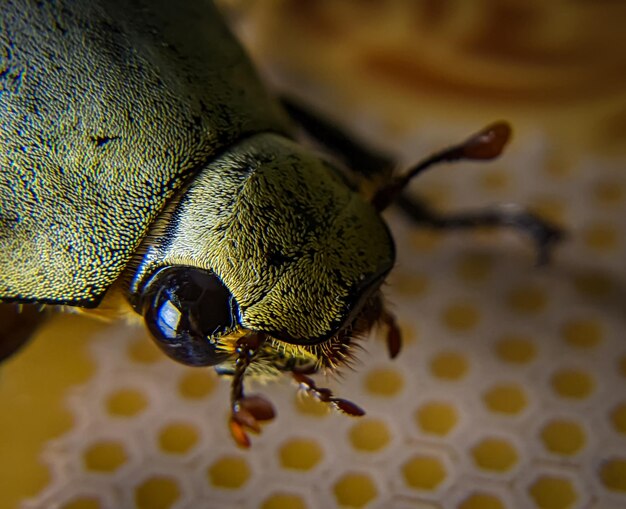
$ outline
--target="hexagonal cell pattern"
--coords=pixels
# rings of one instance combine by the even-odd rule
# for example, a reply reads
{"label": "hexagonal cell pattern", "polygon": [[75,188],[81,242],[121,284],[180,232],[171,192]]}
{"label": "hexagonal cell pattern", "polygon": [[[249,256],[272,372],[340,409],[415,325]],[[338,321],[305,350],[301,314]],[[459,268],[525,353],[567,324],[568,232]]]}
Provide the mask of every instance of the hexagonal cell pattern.
{"label": "hexagonal cell pattern", "polygon": [[417,455],[405,462],[402,467],[402,472],[406,485],[412,488],[420,490],[431,491],[435,490],[441,485],[448,475],[444,464],[439,457],[433,456],[421,456]]}
{"label": "hexagonal cell pattern", "polygon": [[450,380],[455,381],[464,378],[469,369],[469,363],[467,359],[463,354],[456,352],[441,352],[433,358],[430,365],[433,376],[445,380]]}
{"label": "hexagonal cell pattern", "polygon": [[122,443],[110,441],[94,442],[84,453],[84,462],[85,468],[92,471],[107,472],[114,472],[126,462],[127,458],[125,447]]}
{"label": "hexagonal cell pattern", "polygon": [[501,384],[491,387],[483,396],[483,400],[487,408],[493,412],[512,415],[518,414],[524,410],[528,403],[527,397],[523,388],[518,385],[512,384]]}
{"label": "hexagonal cell pattern", "polygon": [[307,503],[301,496],[284,493],[277,493],[269,496],[260,504],[260,509],[307,509]]}
{"label": "hexagonal cell pattern", "polygon": [[179,392],[182,397],[193,400],[205,398],[215,389],[216,383],[216,376],[208,371],[189,371],[181,377],[178,387]]}
{"label": "hexagonal cell pattern", "polygon": [[597,320],[589,319],[575,319],[569,321],[564,324],[561,330],[561,334],[564,339],[571,347],[588,349],[596,347],[603,340],[603,331],[601,323]]}
{"label": "hexagonal cell pattern", "polygon": [[110,415],[121,417],[134,417],[140,414],[148,405],[148,401],[142,392],[130,388],[128,389],[122,389],[110,395],[109,396],[106,402],[106,408]]}
{"label": "hexagonal cell pattern", "polygon": [[601,466],[600,473],[600,478],[603,484],[610,490],[616,492],[620,492],[626,495],[626,456],[624,457],[613,457],[609,459]]}
{"label": "hexagonal cell pattern", "polygon": [[560,397],[572,399],[584,399],[590,396],[594,389],[595,383],[593,377],[587,372],[576,369],[563,369],[554,374],[551,381],[553,389]]}
{"label": "hexagonal cell pattern", "polygon": [[522,285],[511,290],[507,297],[507,304],[511,310],[522,315],[532,315],[540,312],[544,310],[548,303],[548,298],[544,289],[537,286],[529,285]]}
{"label": "hexagonal cell pattern", "polygon": [[365,389],[368,393],[379,396],[388,397],[392,397],[398,394],[404,387],[404,381],[402,375],[394,369],[386,369],[382,368],[370,371],[365,378]]}
{"label": "hexagonal cell pattern", "polygon": [[471,455],[474,462],[481,469],[494,472],[505,472],[510,470],[515,466],[519,459],[519,454],[515,446],[505,439],[495,438],[486,438],[475,444],[471,451]]}
{"label": "hexagonal cell pattern", "polygon": [[323,458],[323,451],[314,439],[299,438],[295,438],[283,443],[279,450],[280,463],[283,468],[306,471],[313,469]]}
{"label": "hexagonal cell pattern", "polygon": [[537,507],[543,509],[566,509],[574,506],[578,496],[573,485],[568,479],[548,476],[541,476],[529,488],[529,492]]}
{"label": "hexagonal cell pattern", "polygon": [[357,450],[371,452],[379,451],[387,446],[391,439],[390,431],[384,421],[376,419],[364,419],[359,422],[355,423],[350,430],[349,437],[352,447]]}
{"label": "hexagonal cell pattern", "polygon": [[626,402],[616,405],[612,410],[610,415],[610,419],[614,429],[621,434],[626,435]]}
{"label": "hexagonal cell pattern", "polygon": [[64,504],[60,506],[60,509],[101,509],[101,505],[97,499],[91,498],[79,498]]}
{"label": "hexagonal cell pattern", "polygon": [[183,454],[188,452],[194,447],[198,440],[198,431],[195,425],[183,422],[177,422],[169,424],[160,430],[158,438],[160,449],[166,452],[174,454]]}
{"label": "hexagonal cell pattern", "polygon": [[458,505],[458,509],[506,509],[506,507],[502,501],[496,496],[491,494],[478,492],[480,493],[474,493],[470,495]]}
{"label": "hexagonal cell pattern", "polygon": [[180,497],[180,490],[175,478],[163,477],[153,477],[145,481],[135,489],[135,501],[137,509],[170,509]]}
{"label": "hexagonal cell pattern", "polygon": [[367,474],[353,473],[349,473],[339,478],[333,487],[333,493],[337,504],[341,507],[350,507],[359,508],[364,507],[374,500],[378,495],[378,491],[375,483]]}
{"label": "hexagonal cell pattern", "polygon": [[464,332],[473,329],[480,321],[480,311],[473,305],[469,303],[455,303],[445,309],[442,315],[442,321],[450,330],[458,332]]}
{"label": "hexagonal cell pattern", "polygon": [[247,461],[243,457],[229,456],[224,456],[215,461],[208,469],[208,479],[211,485],[219,488],[234,489],[240,488],[247,483],[251,475],[251,472]]}
{"label": "hexagonal cell pattern", "polygon": [[430,401],[419,407],[415,413],[415,418],[417,426],[424,432],[430,434],[440,436],[446,436],[456,427],[459,418],[458,413],[453,404],[448,402]]}
{"label": "hexagonal cell pattern", "polygon": [[537,350],[531,338],[517,335],[508,335],[501,338],[495,345],[495,352],[500,360],[507,363],[521,365],[531,362],[537,355]]}
{"label": "hexagonal cell pattern", "polygon": [[154,342],[145,335],[143,337],[131,343],[128,348],[127,352],[132,362],[146,364],[151,364],[163,360],[163,355]]}
{"label": "hexagonal cell pattern", "polygon": [[547,423],[541,430],[541,439],[546,449],[553,453],[568,456],[576,454],[585,446],[586,440],[585,432],[582,426],[575,421],[562,419],[556,419]]}

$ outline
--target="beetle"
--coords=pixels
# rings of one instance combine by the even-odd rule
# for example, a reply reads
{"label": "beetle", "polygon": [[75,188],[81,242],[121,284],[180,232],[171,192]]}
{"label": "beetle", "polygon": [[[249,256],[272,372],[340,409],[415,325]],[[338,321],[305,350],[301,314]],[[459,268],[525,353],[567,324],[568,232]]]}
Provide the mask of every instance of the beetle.
{"label": "beetle", "polygon": [[[425,204],[401,194],[411,178],[439,162],[497,157],[511,134],[507,123],[495,123],[465,141],[433,155],[402,174],[394,174],[392,159],[368,150],[332,124],[290,100],[272,98],[261,83],[248,59],[213,5],[209,1],[125,0],[17,0],[3,4],[0,42],[0,300],[6,304],[72,308],[113,318],[142,317],[158,347],[175,360],[191,366],[214,366],[219,374],[232,377],[230,430],[239,445],[249,446],[248,430],[260,431],[260,422],[274,418],[273,407],[264,397],[244,394],[245,375],[274,376],[289,372],[303,389],[349,415],[363,415],[362,408],[316,385],[310,375],[349,364],[355,342],[378,322],[384,326],[390,356],[398,355],[402,339],[392,314],[385,307],[380,287],[395,262],[394,242],[380,212],[395,201],[425,227],[466,228],[477,226],[512,226],[530,234],[537,243],[540,261],[546,259],[550,248],[562,235],[558,228],[523,210],[494,209],[445,217],[431,211]],[[7,356],[24,343],[36,325],[32,309],[25,315],[14,314],[15,328],[4,333],[2,355]],[[296,141],[296,125],[340,156],[350,170]],[[19,317],[27,317],[30,325],[19,327]]]}

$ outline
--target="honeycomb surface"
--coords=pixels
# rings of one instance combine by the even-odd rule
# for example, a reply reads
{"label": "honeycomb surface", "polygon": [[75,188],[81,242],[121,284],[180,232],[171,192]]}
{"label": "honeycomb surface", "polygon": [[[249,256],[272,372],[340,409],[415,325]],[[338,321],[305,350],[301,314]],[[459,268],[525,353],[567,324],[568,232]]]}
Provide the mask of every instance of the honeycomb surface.
{"label": "honeycomb surface", "polygon": [[310,103],[406,165],[469,134],[494,119],[507,118],[516,128],[516,137],[504,157],[490,164],[463,164],[435,169],[410,186],[443,212],[511,202],[524,204],[564,226],[570,234],[547,267],[535,268],[531,243],[512,232],[440,233],[417,228],[396,209],[386,214],[397,243],[398,261],[384,292],[401,326],[405,342],[400,357],[391,361],[376,334],[363,341],[357,364],[337,378],[317,380],[362,406],[368,414],[359,419],[336,414],[298,392],[288,380],[264,386],[251,384],[248,391],[264,393],[279,412],[247,452],[236,447],[227,432],[228,384],[206,370],[185,368],[163,358],[141,329],[104,324],[73,315],[56,316],[21,353],[0,367],[0,507],[79,509],[114,508],[214,508],[310,509],[334,507],[418,509],[617,509],[626,507],[626,59],[624,55],[626,7],[619,2],[461,1],[246,1],[229,3],[243,38],[269,80]]}

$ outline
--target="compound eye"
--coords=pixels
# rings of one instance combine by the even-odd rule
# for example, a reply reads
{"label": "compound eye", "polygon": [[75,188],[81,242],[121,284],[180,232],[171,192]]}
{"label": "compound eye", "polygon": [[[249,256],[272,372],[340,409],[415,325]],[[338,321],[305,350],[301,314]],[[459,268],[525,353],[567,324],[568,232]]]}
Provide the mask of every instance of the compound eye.
{"label": "compound eye", "polygon": [[176,361],[193,366],[212,366],[220,363],[227,358],[228,354],[216,348],[217,343],[216,338],[235,329],[238,324],[239,311],[236,301],[218,277],[211,272],[189,267],[172,267],[159,270],[144,287],[141,298],[143,315],[147,326],[161,350]]}

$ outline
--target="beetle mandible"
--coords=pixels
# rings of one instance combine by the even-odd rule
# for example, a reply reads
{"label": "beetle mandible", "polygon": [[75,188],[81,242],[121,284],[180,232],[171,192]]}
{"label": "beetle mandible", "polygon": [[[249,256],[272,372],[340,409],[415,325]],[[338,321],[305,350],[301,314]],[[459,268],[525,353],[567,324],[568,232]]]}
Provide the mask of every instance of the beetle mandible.
{"label": "beetle mandible", "polygon": [[[457,145],[437,153],[400,175],[393,175],[391,160],[368,150],[329,123],[291,101],[272,99],[259,81],[249,61],[210,1],[124,0],[17,0],[3,3],[0,24],[0,292],[1,302],[72,307],[113,317],[142,316],[158,346],[173,359],[194,366],[214,366],[219,374],[232,376],[230,429],[240,446],[250,445],[246,430],[259,431],[259,422],[273,418],[273,406],[263,397],[244,394],[245,374],[276,375],[289,372],[306,391],[348,414],[362,415],[360,407],[316,386],[309,374],[338,368],[350,358],[354,342],[379,322],[384,326],[391,357],[400,351],[401,338],[392,314],[385,309],[380,287],[395,262],[394,243],[380,212],[394,200],[426,227],[512,226],[532,235],[542,261],[561,231],[524,210],[490,209],[472,214],[438,215],[416,200],[400,194],[411,178],[440,161],[496,158],[509,138],[508,124],[497,123]],[[344,159],[352,174],[293,139],[296,124]],[[19,327],[0,341],[2,357],[14,351],[32,331],[37,320],[24,313],[31,325]],[[379,183],[373,193],[364,191],[371,180]]]}

